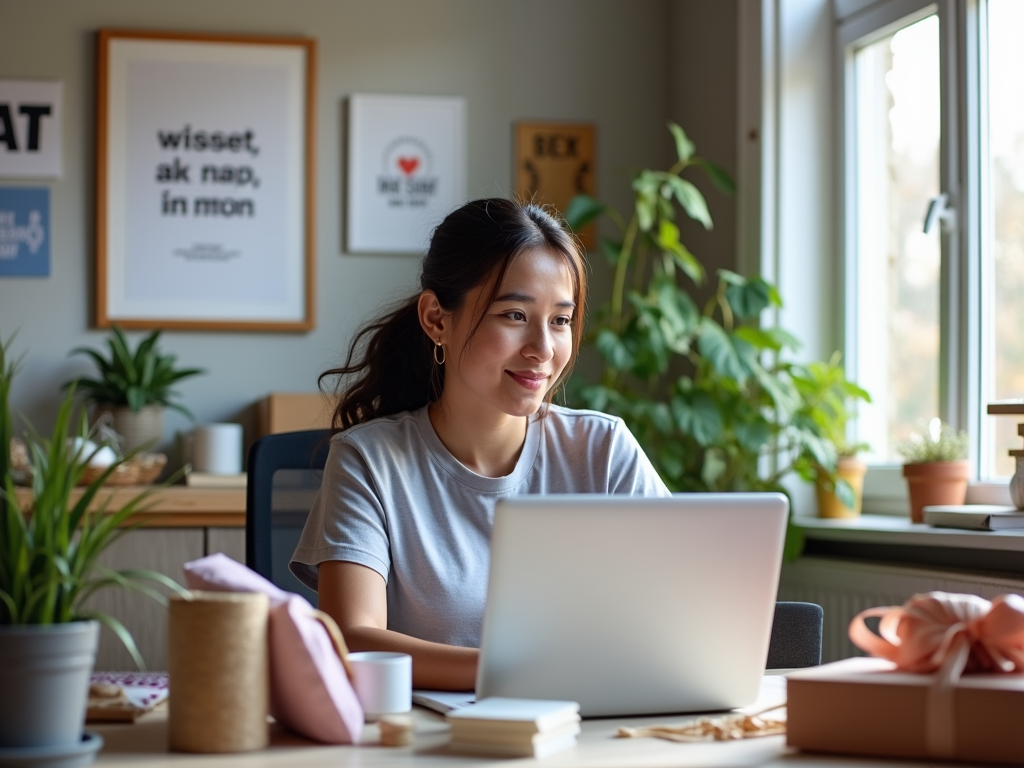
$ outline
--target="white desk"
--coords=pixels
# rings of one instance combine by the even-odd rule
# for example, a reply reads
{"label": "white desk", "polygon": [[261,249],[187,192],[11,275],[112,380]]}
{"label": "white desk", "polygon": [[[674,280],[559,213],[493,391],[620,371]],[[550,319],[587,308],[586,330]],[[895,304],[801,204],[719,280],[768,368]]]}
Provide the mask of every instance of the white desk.
{"label": "white desk", "polygon": [[[739,741],[681,744],[653,738],[627,739],[614,738],[621,725],[645,725],[683,722],[686,716],[584,720],[578,746],[539,761],[531,759],[482,758],[453,753],[448,747],[448,728],[441,715],[415,707],[416,730],[414,744],[401,748],[379,747],[377,726],[367,725],[359,746],[323,746],[274,728],[269,749],[234,755],[193,755],[167,752],[166,713],[154,713],[131,725],[100,725],[89,726],[106,740],[96,764],[100,768],[119,766],[201,768],[343,768],[347,766],[453,766],[458,767],[535,765],[567,767],[600,766],[604,768],[655,766],[711,767],[782,766],[807,768],[853,766],[913,768],[926,765],[946,766],[950,764],[870,760],[801,754],[787,749],[783,735]],[[784,678],[766,677],[757,707],[780,701],[784,696]]]}

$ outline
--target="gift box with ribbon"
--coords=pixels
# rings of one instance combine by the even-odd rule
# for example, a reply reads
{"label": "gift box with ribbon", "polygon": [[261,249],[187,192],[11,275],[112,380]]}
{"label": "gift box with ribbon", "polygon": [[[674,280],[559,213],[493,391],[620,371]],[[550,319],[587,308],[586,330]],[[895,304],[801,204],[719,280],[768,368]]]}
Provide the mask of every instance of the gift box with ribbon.
{"label": "gift box with ribbon", "polygon": [[[1024,611],[1024,597],[1008,594],[989,601],[975,596],[934,592],[913,597],[904,606],[875,608],[858,614],[850,625],[850,640],[874,657],[852,658],[789,674],[788,679],[788,711],[787,744],[804,750],[834,753],[1024,764]],[[878,635],[868,628],[866,618],[879,617]]]}

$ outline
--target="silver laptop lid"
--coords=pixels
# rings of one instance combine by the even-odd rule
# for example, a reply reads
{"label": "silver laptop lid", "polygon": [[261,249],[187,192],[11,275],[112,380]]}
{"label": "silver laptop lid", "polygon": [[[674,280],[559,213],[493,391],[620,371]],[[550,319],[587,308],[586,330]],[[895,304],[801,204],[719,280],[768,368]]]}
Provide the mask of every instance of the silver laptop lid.
{"label": "silver laptop lid", "polygon": [[667,498],[592,495],[522,496],[500,500],[495,513],[489,584],[476,689],[477,699],[493,696],[578,700],[583,717],[720,710],[748,705],[755,700],[765,665],[777,591],[788,509],[786,496],[772,493],[730,493],[726,494],[682,494]]}

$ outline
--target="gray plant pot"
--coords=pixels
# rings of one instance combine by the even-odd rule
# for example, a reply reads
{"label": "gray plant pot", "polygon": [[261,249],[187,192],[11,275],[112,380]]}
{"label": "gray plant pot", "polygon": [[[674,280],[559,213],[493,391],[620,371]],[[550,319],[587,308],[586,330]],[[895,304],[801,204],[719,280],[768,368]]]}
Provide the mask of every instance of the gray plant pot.
{"label": "gray plant pot", "polygon": [[87,703],[89,681],[98,645],[99,625],[95,620],[46,626],[32,625],[0,625],[0,748],[57,747],[81,743]]}

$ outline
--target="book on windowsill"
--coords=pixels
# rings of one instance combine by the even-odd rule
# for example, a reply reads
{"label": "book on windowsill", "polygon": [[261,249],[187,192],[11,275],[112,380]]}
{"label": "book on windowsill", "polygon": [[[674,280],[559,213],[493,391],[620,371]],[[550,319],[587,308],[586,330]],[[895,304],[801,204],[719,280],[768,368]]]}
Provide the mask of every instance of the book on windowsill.
{"label": "book on windowsill", "polygon": [[245,488],[247,481],[247,473],[244,472],[236,474],[220,474],[204,473],[192,471],[186,475],[186,485],[191,487],[204,488]]}
{"label": "book on windowsill", "polygon": [[567,701],[491,697],[447,713],[446,719],[451,729],[451,747],[454,751],[496,756],[509,756],[543,757],[573,746],[580,731],[579,703]]}
{"label": "book on windowsill", "polygon": [[973,530],[989,530],[1020,529],[1024,528],[1024,512],[1011,506],[993,505],[933,505],[924,507],[924,522],[935,527],[948,527]]}

